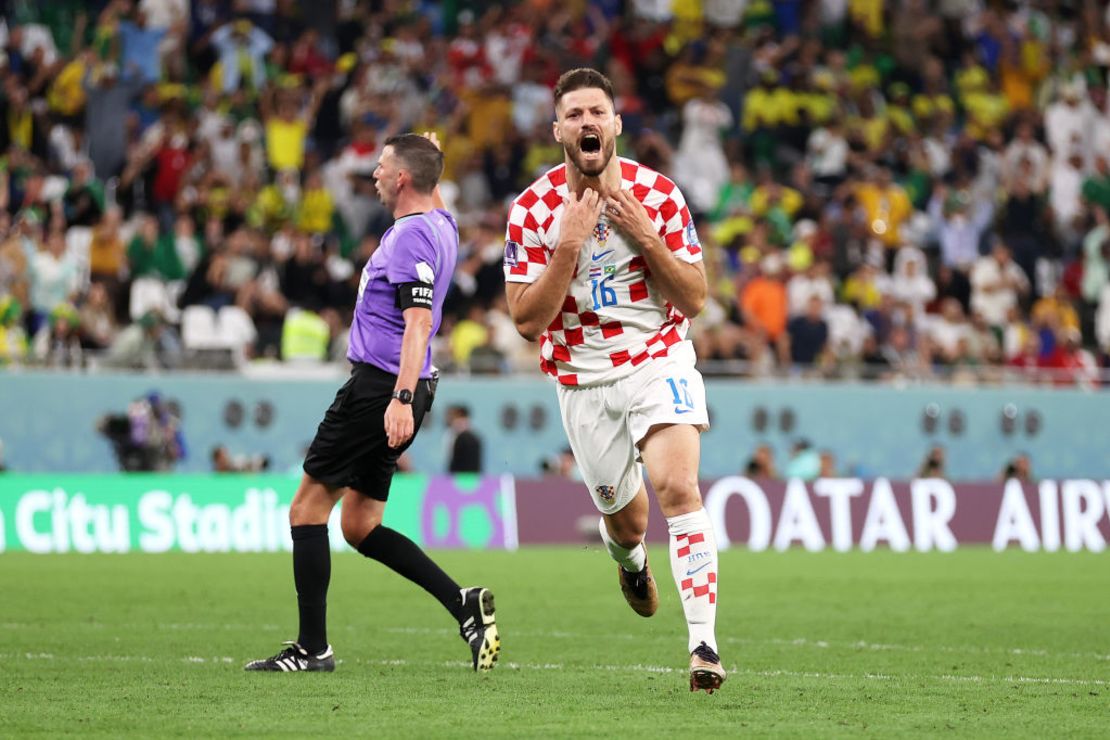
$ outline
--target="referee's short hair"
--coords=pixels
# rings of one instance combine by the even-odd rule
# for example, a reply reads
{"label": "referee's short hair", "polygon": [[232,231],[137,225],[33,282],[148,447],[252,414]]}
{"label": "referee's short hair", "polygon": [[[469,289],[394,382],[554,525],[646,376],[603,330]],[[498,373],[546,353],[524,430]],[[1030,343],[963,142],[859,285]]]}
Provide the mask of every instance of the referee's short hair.
{"label": "referee's short hair", "polygon": [[390,136],[383,144],[393,148],[394,154],[401,162],[402,167],[411,173],[413,187],[417,192],[428,193],[433,191],[443,173],[444,165],[444,155],[436,145],[423,136],[411,133]]}

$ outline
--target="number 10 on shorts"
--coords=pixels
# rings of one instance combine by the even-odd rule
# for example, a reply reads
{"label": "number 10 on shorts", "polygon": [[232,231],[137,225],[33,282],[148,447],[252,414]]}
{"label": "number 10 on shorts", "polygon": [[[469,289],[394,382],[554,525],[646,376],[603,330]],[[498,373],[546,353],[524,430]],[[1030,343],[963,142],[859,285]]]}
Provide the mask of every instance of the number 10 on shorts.
{"label": "number 10 on shorts", "polygon": [[676,407],[675,411],[679,413],[685,413],[694,409],[694,404],[688,388],[688,381],[684,378],[667,378],[666,381],[669,386],[673,396],[673,401]]}

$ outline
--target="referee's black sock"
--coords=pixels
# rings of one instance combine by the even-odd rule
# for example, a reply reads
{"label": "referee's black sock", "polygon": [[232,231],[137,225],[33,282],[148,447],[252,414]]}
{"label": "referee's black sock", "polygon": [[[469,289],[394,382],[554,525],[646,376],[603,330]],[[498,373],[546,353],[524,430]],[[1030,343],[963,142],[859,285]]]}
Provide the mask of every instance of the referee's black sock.
{"label": "referee's black sock", "polygon": [[373,529],[357,547],[358,552],[369,558],[374,559],[422,587],[439,600],[457,621],[459,617],[461,606],[461,593],[459,585],[437,565],[411,540],[395,530],[379,525]]}
{"label": "referee's black sock", "polygon": [[298,643],[308,652],[314,654],[322,652],[327,646],[326,621],[326,600],[331,571],[330,552],[327,524],[292,526],[294,580],[298,596],[300,624]]}

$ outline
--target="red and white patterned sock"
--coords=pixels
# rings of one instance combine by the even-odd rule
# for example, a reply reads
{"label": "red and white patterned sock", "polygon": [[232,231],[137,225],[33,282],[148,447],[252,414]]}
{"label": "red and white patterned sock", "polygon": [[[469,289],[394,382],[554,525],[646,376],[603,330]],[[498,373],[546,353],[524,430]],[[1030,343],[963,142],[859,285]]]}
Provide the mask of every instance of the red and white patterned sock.
{"label": "red and white patterned sock", "polygon": [[678,588],[689,630],[689,648],[691,652],[703,641],[716,652],[715,625],[718,562],[717,549],[710,519],[704,509],[666,519],[670,535],[669,550],[673,577]]}

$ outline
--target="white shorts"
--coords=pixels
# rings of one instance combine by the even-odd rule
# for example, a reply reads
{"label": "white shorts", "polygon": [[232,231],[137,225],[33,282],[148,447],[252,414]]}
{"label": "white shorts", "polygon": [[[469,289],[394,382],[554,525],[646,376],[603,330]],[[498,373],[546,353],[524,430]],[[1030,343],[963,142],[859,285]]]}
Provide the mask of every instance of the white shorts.
{"label": "white shorts", "polygon": [[701,375],[694,367],[694,353],[688,341],[672,347],[668,356],[651,360],[632,374],[611,383],[588,387],[558,386],[558,399],[565,430],[579,470],[599,511],[605,514],[617,513],[633,499],[643,482],[643,468],[638,446],[654,424],[691,424],[704,433],[709,427],[704,385]]}

